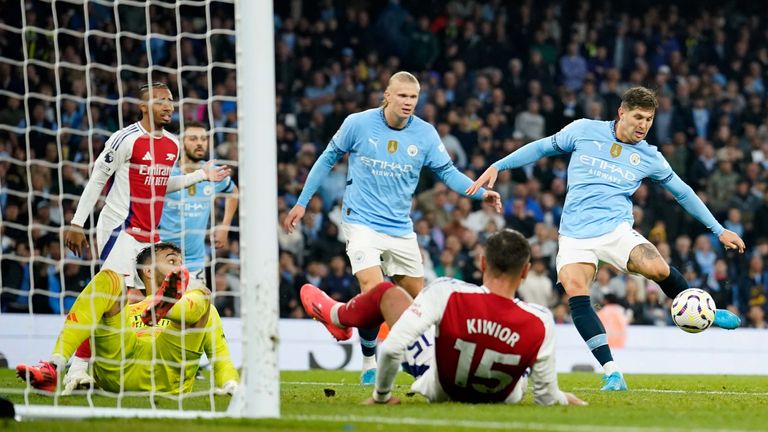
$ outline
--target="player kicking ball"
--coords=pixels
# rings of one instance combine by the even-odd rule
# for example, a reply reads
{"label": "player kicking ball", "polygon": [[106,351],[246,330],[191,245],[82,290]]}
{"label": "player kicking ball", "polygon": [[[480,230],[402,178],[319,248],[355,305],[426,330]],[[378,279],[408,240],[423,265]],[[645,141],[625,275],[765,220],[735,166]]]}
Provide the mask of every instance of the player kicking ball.
{"label": "player kicking ball", "polygon": [[336,302],[316,287],[308,284],[301,289],[302,303],[307,312],[325,325],[335,338],[343,340],[351,337],[351,327],[377,326],[386,321],[392,329],[380,348],[379,368],[372,398],[367,403],[391,404],[400,402],[392,393],[395,377],[404,359],[404,368],[417,379],[410,388],[433,402],[453,401],[475,403],[497,402],[516,403],[521,400],[527,387],[527,370],[533,383],[534,403],[541,405],[587,405],[583,400],[558,388],[555,364],[555,331],[553,317],[547,309],[514,299],[515,293],[530,268],[530,247],[526,239],[517,231],[503,230],[488,238],[481,262],[483,285],[478,287],[455,279],[439,278],[429,285],[414,299],[403,289],[387,281],[345,303]]}
{"label": "player kicking ball", "polygon": [[[656,147],[649,144],[644,140],[652,125],[658,104],[655,93],[645,87],[633,87],[623,94],[617,121],[576,120],[554,135],[529,143],[489,167],[466,192],[470,194],[484,186],[493,187],[499,171],[525,166],[543,157],[571,154],[568,172],[568,190],[559,229],[560,235],[556,264],[559,280],[567,294],[574,324],[594,356],[605,371],[603,390],[627,390],[626,382],[612,356],[604,328],[590,303],[589,290],[600,262],[608,263],[623,271],[639,274],[658,283],[665,294],[671,299],[690,287],[678,269],[667,264],[654,245],[633,229],[632,204],[630,198],[645,178],[649,178],[671,193],[684,209],[707,227],[726,247],[743,253],[745,245],[739,236],[721,225],[689,186],[676,175]],[[724,309],[718,309],[715,316],[714,325],[726,329],[734,329],[740,325],[739,317]]]}
{"label": "player kicking ball", "polygon": [[191,392],[203,351],[212,360],[215,384],[218,388],[217,394],[233,393],[238,386],[239,376],[232,363],[218,311],[210,304],[210,291],[201,285],[189,286],[189,272],[183,267],[180,250],[170,243],[158,243],[141,251],[137,257],[138,272],[149,296],[137,304],[127,304],[125,279],[112,270],[101,270],[79,295],[65,321],[64,326],[57,339],[50,361],[43,361],[37,366],[17,365],[17,375],[36,389],[55,393],[59,382],[59,377],[69,359],[81,343],[91,337],[96,356],[93,368],[96,385],[109,392],[142,391],[177,394]]}

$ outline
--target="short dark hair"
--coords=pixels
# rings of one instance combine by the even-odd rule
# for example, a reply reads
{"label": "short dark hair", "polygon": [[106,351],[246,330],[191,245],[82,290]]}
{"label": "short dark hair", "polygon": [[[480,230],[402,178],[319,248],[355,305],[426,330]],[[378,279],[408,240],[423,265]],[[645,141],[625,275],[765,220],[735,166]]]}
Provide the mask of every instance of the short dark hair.
{"label": "short dark hair", "polygon": [[136,261],[137,267],[142,265],[146,265],[152,260],[153,252],[156,253],[166,250],[170,250],[179,254],[181,254],[181,249],[173,243],[167,242],[159,242],[146,247],[142,249],[136,257]]}
{"label": "short dark hair", "polygon": [[143,85],[139,89],[139,99],[143,101],[148,100],[148,96],[151,90],[156,88],[170,90],[166,83],[158,82],[152,82]]}
{"label": "short dark hair", "polygon": [[639,87],[632,87],[624,92],[621,99],[622,100],[621,105],[625,110],[641,109],[651,111],[655,111],[658,106],[658,101],[655,92],[647,88],[638,86]]}
{"label": "short dark hair", "polygon": [[527,240],[520,232],[509,229],[505,229],[495,233],[488,238],[485,244],[485,254],[488,266],[487,271],[499,275],[503,274],[515,277],[518,277],[526,264],[530,261],[531,255],[531,249]]}
{"label": "short dark hair", "polygon": [[193,120],[187,120],[183,122],[184,129],[191,128],[198,128],[207,129],[207,127],[201,122]]}

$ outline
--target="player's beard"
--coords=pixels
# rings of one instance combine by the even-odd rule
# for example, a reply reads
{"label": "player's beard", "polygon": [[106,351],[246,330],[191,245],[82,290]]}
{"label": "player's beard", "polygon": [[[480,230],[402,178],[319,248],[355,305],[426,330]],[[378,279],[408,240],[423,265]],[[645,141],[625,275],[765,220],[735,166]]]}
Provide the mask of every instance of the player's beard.
{"label": "player's beard", "polygon": [[193,154],[195,153],[185,152],[186,157],[188,161],[192,162],[197,163],[204,160],[204,157],[197,157],[197,156]]}
{"label": "player's beard", "polygon": [[196,163],[201,161],[205,159],[204,157],[199,158],[193,154],[191,154],[187,153],[187,160],[191,162],[195,162]]}

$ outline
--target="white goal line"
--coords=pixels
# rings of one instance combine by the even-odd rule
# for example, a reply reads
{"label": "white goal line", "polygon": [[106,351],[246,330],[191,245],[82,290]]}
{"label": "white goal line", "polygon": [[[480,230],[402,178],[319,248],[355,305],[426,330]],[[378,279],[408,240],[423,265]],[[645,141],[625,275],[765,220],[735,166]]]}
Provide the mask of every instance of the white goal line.
{"label": "white goal line", "polygon": [[[396,425],[428,426],[437,427],[455,427],[491,430],[534,430],[566,432],[591,432],[595,431],[618,432],[646,432],[650,431],[673,432],[691,432],[688,428],[651,426],[645,427],[640,426],[626,427],[614,425],[585,424],[577,425],[570,423],[549,423],[514,421],[486,421],[451,419],[428,419],[408,417],[395,417],[342,415],[291,415],[282,417],[284,419],[311,422],[351,422]],[[697,431],[706,432],[739,432],[748,431],[745,429],[731,429],[697,428]]]}

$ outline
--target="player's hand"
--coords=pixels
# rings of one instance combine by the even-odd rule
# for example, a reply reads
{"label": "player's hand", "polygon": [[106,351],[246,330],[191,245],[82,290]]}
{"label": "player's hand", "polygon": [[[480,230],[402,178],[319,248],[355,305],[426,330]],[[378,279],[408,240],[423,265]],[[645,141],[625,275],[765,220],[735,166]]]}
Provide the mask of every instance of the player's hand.
{"label": "player's hand", "polygon": [[203,170],[206,175],[206,180],[214,182],[220,181],[224,179],[231,174],[231,168],[225,165],[223,166],[214,166],[213,161],[209,161],[204,165]]}
{"label": "player's hand", "polygon": [[493,188],[497,178],[498,174],[498,170],[495,166],[491,166],[464,192],[468,195],[474,195],[480,188],[484,187]]}
{"label": "player's hand", "polygon": [[392,397],[385,402],[379,402],[375,401],[372,397],[362,402],[363,405],[396,405],[401,403],[401,402],[400,398],[396,397]]}
{"label": "player's hand", "polygon": [[745,244],[743,240],[734,232],[726,229],[719,237],[720,242],[724,245],[726,249],[733,249],[738,250],[739,253],[743,253],[745,250]]}
{"label": "player's hand", "polygon": [[228,237],[229,231],[227,227],[216,227],[214,231],[214,246],[216,250],[220,250],[224,248],[228,245]]}
{"label": "player's hand", "polygon": [[305,212],[305,208],[297,204],[293,207],[285,218],[283,227],[286,232],[291,233],[293,232],[298,221],[300,221],[304,216]]}
{"label": "player's hand", "polygon": [[168,273],[165,277],[161,286],[155,290],[147,307],[140,316],[142,322],[148,326],[154,326],[167,315],[171,308],[175,305],[185,292],[190,276],[187,268],[182,266]]}
{"label": "player's hand", "polygon": [[566,392],[564,392],[565,395],[569,405],[584,406],[588,405],[588,403],[587,402],[582,400],[577,397],[572,393]]}
{"label": "player's hand", "polygon": [[497,213],[501,213],[502,207],[501,198],[499,193],[491,190],[486,190],[483,196],[483,201],[488,204],[492,205]]}
{"label": "player's hand", "polygon": [[82,256],[82,251],[88,248],[88,242],[82,227],[75,225],[71,225],[69,229],[65,235],[65,245],[78,257]]}
{"label": "player's hand", "polygon": [[218,387],[214,389],[214,395],[234,395],[235,391],[239,388],[239,383],[234,380],[228,380],[222,387]]}

